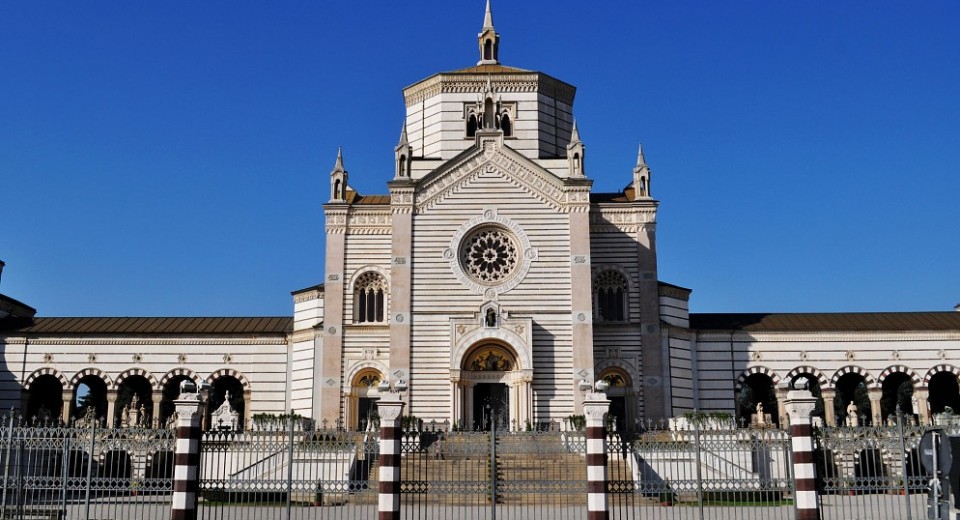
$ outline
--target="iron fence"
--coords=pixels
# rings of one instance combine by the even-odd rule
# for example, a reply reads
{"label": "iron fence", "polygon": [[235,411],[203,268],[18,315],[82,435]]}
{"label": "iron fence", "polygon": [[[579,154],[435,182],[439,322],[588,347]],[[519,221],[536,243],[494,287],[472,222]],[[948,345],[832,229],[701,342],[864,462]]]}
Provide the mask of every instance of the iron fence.
{"label": "iron fence", "polygon": [[631,440],[614,433],[608,436],[608,485],[611,519],[635,518],[680,520],[695,519],[791,519],[795,516],[790,437],[786,431],[773,428],[736,428],[702,429],[695,421],[689,429],[648,430]]}
{"label": "iron fence", "polygon": [[920,439],[929,427],[915,425],[901,419],[894,425],[855,427],[825,427],[815,431],[817,469],[820,500],[820,513],[823,520],[843,519],[918,520],[927,518],[927,502],[931,477],[921,464],[919,447]]}
{"label": "iron fence", "polygon": [[17,416],[7,416],[0,427],[0,464],[3,470],[0,497],[0,511],[2,518],[27,519],[43,518],[60,519],[133,518],[164,520],[169,518],[172,487],[174,431],[169,429],[143,428],[103,428],[95,420],[72,425],[34,421],[27,423]]}
{"label": "iron fence", "polygon": [[300,421],[289,421],[288,428],[241,431],[210,431],[202,434],[200,448],[198,519],[311,519],[315,518],[346,519],[376,518],[378,508],[378,478],[379,432],[375,430],[359,432],[330,429],[313,430],[304,428]]}

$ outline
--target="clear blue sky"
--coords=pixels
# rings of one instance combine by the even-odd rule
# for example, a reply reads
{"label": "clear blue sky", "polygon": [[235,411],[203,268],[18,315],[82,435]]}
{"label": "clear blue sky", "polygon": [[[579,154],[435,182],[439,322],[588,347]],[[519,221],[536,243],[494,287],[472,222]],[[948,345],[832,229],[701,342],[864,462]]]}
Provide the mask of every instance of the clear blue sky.
{"label": "clear blue sky", "polygon": [[[474,65],[484,1],[430,2],[1,2],[0,10],[0,259],[7,261],[0,292],[31,304],[44,316],[139,315],[284,315],[293,311],[289,291],[319,283],[323,276],[323,203],[329,197],[328,175],[341,144],[353,186],[363,193],[385,193],[404,112],[401,89],[435,72]],[[660,279],[694,289],[691,309],[698,312],[948,310],[960,300],[960,238],[957,204],[960,180],[960,3],[953,1],[905,2],[602,2],[493,2],[504,64],[546,72],[579,87],[574,109],[587,150],[587,171],[599,191],[616,191],[628,183],[640,141],[653,170],[653,195],[661,201],[658,235]]]}

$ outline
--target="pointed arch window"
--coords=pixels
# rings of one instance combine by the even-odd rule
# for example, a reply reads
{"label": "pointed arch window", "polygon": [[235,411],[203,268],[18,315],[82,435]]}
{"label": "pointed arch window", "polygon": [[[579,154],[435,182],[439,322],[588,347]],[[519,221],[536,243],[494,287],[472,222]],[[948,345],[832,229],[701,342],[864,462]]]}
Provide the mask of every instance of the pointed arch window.
{"label": "pointed arch window", "polygon": [[466,130],[466,137],[475,137],[478,127],[478,122],[476,114],[470,113],[467,121]]}
{"label": "pointed arch window", "polygon": [[354,285],[354,323],[383,323],[387,314],[388,286],[384,277],[378,273],[371,271],[363,274],[358,277]]}
{"label": "pointed arch window", "polygon": [[512,127],[509,115],[505,111],[501,116],[500,123],[500,127],[505,137],[510,137],[512,134]]}
{"label": "pointed arch window", "polygon": [[593,284],[595,313],[598,321],[607,322],[628,322],[627,306],[628,284],[623,274],[616,270],[609,269],[600,272],[594,277]]}

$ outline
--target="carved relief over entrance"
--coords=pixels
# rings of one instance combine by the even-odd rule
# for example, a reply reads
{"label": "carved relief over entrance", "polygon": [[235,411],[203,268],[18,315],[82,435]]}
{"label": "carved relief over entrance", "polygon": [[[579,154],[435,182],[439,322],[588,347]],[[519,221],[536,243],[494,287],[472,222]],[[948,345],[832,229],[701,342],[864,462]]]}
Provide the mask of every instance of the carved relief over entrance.
{"label": "carved relief over entrance", "polygon": [[451,400],[450,419],[454,425],[469,429],[510,428],[525,428],[527,421],[532,421],[532,386],[533,376],[531,350],[532,338],[532,320],[512,318],[494,302],[488,302],[480,308],[473,318],[451,319],[450,333],[451,355],[450,362]]}

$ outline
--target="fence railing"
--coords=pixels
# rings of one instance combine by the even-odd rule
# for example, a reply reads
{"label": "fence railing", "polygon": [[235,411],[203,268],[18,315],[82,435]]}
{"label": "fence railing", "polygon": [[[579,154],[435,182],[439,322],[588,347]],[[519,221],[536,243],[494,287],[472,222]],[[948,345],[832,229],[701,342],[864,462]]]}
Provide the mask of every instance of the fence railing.
{"label": "fence railing", "polygon": [[[787,430],[772,428],[701,429],[695,422],[687,428],[651,429],[632,435],[608,432],[604,443],[609,516],[615,519],[795,519],[796,492],[791,436]],[[398,462],[400,511],[403,518],[582,518],[588,506],[588,436],[583,432],[452,432],[447,425],[433,424],[403,431]],[[199,466],[195,477],[199,519],[345,519],[377,517],[380,497],[381,444],[379,430],[309,429],[312,425],[290,420],[284,428],[204,432],[199,439]],[[170,519],[176,439],[173,428],[104,428],[95,422],[72,425],[27,423],[10,416],[0,419],[0,518],[119,518]],[[919,520],[926,517],[930,475],[920,463],[919,439],[930,428],[902,423],[893,426],[820,428],[813,430],[819,515],[822,520],[846,519]],[[954,425],[946,433],[960,433]]]}
{"label": "fence railing", "polygon": [[102,428],[96,421],[86,424],[68,426],[52,423],[27,423],[14,416],[8,416],[0,426],[0,466],[3,470],[0,497],[0,518],[51,518],[55,519],[120,518],[167,519],[170,515],[173,467],[174,431],[169,429],[137,428]]}

